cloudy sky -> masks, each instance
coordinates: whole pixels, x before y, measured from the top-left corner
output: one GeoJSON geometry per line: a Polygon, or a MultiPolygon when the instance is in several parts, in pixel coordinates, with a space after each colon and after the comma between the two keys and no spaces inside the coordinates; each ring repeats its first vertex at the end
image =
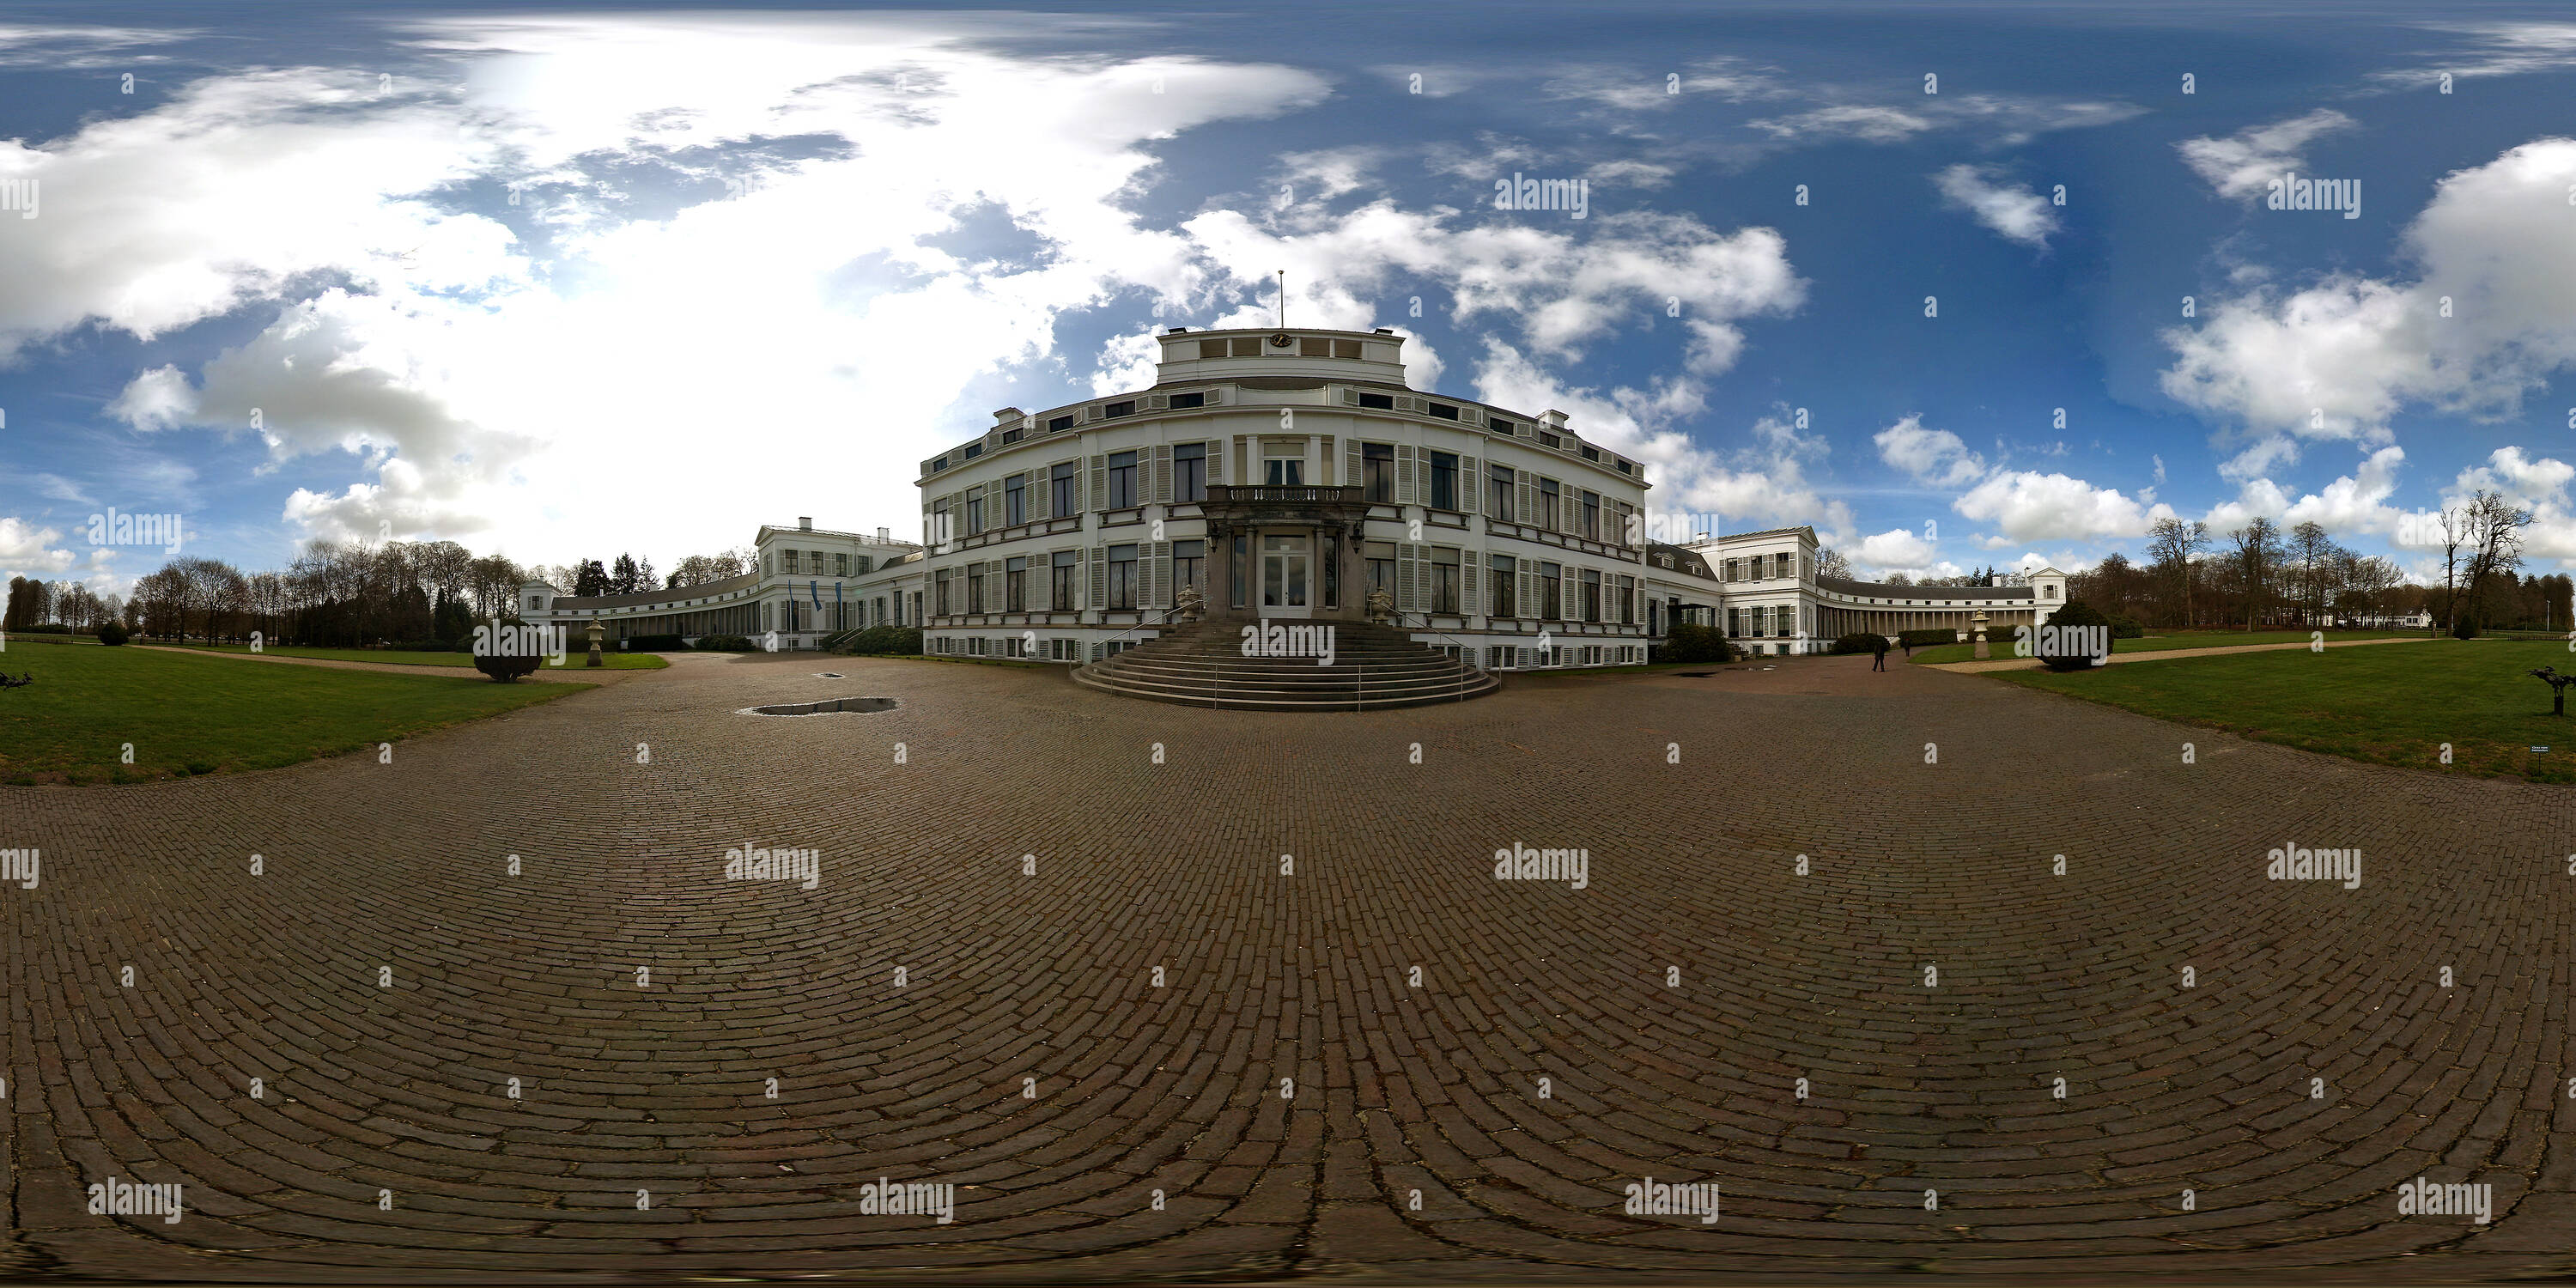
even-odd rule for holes
{"type": "Polygon", "coordinates": [[[1151,333],[1265,320],[1284,267],[1291,323],[1403,330],[1416,386],[1571,417],[1579,432],[1650,461],[1657,509],[1713,515],[1728,531],[1809,522],[1867,573],[2089,562],[2139,545],[2154,518],[2320,520],[2355,547],[2432,567],[2396,538],[2399,515],[2489,485],[2535,507],[2534,567],[2576,566],[2576,18],[2559,6],[2310,5],[2243,18],[2220,6],[1410,5],[1303,3],[1254,11],[1198,2],[973,10],[66,5],[0,8],[0,570],[126,589],[163,551],[91,544],[94,513],[183,513],[190,552],[275,568],[308,536],[442,538],[544,564],[633,550],[665,567],[805,514],[836,528],[915,527],[914,467],[1009,404],[1034,409],[1150,382],[1151,333]],[[1496,209],[1495,179],[1586,179],[1586,213],[1496,209]],[[2272,182],[2335,179],[2359,211],[2269,209],[2272,182]]]}

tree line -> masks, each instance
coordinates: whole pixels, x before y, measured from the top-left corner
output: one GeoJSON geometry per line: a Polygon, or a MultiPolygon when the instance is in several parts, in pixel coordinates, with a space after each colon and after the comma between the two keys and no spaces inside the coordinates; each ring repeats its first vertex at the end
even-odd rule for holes
{"type": "Polygon", "coordinates": [[[79,630],[117,619],[138,635],[237,642],[257,631],[266,641],[322,647],[356,647],[381,643],[455,646],[470,640],[474,623],[513,616],[517,588],[527,581],[543,581],[576,594],[614,594],[693,585],[743,573],[752,565],[748,549],[686,558],[659,584],[649,560],[621,553],[612,563],[594,559],[558,566],[524,566],[500,554],[478,556],[454,541],[368,543],[313,539],[281,570],[246,573],[225,560],[180,556],[136,581],[131,597],[82,600],[86,587],[53,588],[13,578],[8,611],[9,629],[51,620],[79,630]]]}

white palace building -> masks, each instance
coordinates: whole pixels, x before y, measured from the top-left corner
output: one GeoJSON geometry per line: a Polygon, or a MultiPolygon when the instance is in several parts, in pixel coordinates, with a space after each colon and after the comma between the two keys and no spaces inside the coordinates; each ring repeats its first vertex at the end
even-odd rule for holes
{"type": "Polygon", "coordinates": [[[525,620],[580,629],[597,620],[611,641],[643,636],[741,634],[791,649],[821,648],[832,634],[885,623],[921,628],[926,653],[1090,663],[1149,640],[1177,622],[1180,587],[1196,585],[1210,620],[1364,621],[1373,589],[1391,595],[1395,626],[1417,641],[1489,670],[1636,664],[1677,620],[1717,626],[1755,656],[1820,650],[1843,632],[1969,625],[1981,609],[1996,637],[2042,622],[2064,601],[2064,574],[2043,568],[2021,586],[1917,588],[1818,577],[1816,535],[1808,526],[1712,536],[1660,532],[1644,464],[1584,439],[1558,410],[1533,414],[1410,389],[1393,331],[1172,331],[1163,335],[1154,386],[1034,413],[1006,407],[984,434],[921,463],[922,542],[797,526],[759,528],[756,573],[714,583],[624,596],[574,597],[543,582],[519,590],[525,620]]]}

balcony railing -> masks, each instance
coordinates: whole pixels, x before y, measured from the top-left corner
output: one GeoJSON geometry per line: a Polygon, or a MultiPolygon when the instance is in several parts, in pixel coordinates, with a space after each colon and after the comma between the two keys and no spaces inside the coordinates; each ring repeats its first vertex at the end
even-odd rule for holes
{"type": "Polygon", "coordinates": [[[1360,504],[1364,488],[1357,486],[1283,486],[1255,485],[1209,485],[1207,489],[1209,502],[1337,503],[1360,504]]]}

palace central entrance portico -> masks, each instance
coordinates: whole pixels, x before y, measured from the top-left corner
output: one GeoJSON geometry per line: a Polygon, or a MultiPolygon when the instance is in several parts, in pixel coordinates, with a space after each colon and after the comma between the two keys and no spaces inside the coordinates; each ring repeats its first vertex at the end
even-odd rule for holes
{"type": "Polygon", "coordinates": [[[1363,527],[1368,509],[1359,486],[1287,486],[1209,485],[1203,505],[1211,571],[1206,597],[1208,621],[1239,622],[1261,619],[1366,620],[1363,527]]]}

